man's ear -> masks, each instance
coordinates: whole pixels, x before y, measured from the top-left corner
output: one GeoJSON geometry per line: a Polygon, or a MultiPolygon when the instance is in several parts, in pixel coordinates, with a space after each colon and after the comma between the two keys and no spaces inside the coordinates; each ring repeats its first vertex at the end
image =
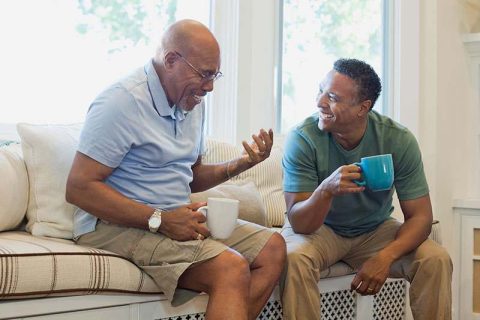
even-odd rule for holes
{"type": "Polygon", "coordinates": [[[361,117],[367,114],[370,110],[372,106],[372,101],[370,100],[364,100],[364,101],[360,103],[360,110],[357,115],[359,117],[361,117]]]}
{"type": "Polygon", "coordinates": [[[174,64],[178,59],[178,54],[172,51],[168,51],[165,55],[163,60],[165,69],[168,70],[172,68],[174,64]]]}

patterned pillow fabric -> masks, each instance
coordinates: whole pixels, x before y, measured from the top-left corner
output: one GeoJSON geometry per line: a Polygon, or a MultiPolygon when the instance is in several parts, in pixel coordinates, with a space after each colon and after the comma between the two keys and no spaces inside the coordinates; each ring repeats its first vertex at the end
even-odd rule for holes
{"type": "Polygon", "coordinates": [[[29,199],[27,211],[27,230],[34,235],[70,239],[72,236],[74,206],[65,201],[66,181],[77,147],[82,124],[62,125],[38,125],[19,123],[16,128],[20,136],[24,159],[27,168],[29,183],[29,199]]]}
{"type": "MultiPolygon", "coordinates": [[[[258,189],[266,208],[267,218],[267,225],[276,227],[283,226],[285,219],[286,206],[284,198],[282,181],[283,179],[283,170],[282,165],[283,149],[279,144],[275,144],[268,159],[235,177],[230,180],[231,183],[240,184],[250,181],[254,181],[258,189]]],[[[238,147],[228,143],[217,141],[213,139],[207,139],[206,144],[206,153],[203,158],[204,163],[211,163],[224,162],[240,156],[244,147],[238,147]]]]}
{"type": "Polygon", "coordinates": [[[28,178],[20,144],[13,142],[9,142],[0,146],[0,231],[13,230],[21,223],[25,215],[27,209],[29,190],[28,178]]]}
{"type": "Polygon", "coordinates": [[[258,190],[253,181],[249,181],[243,184],[239,184],[225,183],[205,191],[191,194],[190,198],[192,202],[202,202],[207,201],[209,197],[220,198],[227,198],[239,200],[239,218],[251,222],[264,226],[268,226],[265,207],[261,198],[258,190]]]}

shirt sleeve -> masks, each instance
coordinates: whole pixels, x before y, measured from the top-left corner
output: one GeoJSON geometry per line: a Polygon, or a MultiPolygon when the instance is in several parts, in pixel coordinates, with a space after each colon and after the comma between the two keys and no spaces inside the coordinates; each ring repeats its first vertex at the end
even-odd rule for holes
{"type": "Polygon", "coordinates": [[[395,154],[394,164],[395,166],[395,173],[394,184],[399,200],[411,200],[427,195],[429,190],[424,171],[420,149],[416,140],[412,133],[408,131],[406,131],[403,141],[401,145],[406,146],[402,150],[395,154]]]}
{"type": "Polygon", "coordinates": [[[284,173],[284,192],[311,192],[315,190],[318,185],[318,179],[317,175],[315,150],[311,144],[298,131],[294,130],[289,133],[286,139],[285,144],[284,156],[282,161],[284,173]]]}
{"type": "Polygon", "coordinates": [[[137,108],[135,99],[123,87],[114,87],[107,90],[95,99],[89,109],[81,135],[79,144],[78,151],[107,166],[113,168],[118,167],[124,157],[130,149],[135,140],[134,135],[134,128],[139,126],[137,108]]]}

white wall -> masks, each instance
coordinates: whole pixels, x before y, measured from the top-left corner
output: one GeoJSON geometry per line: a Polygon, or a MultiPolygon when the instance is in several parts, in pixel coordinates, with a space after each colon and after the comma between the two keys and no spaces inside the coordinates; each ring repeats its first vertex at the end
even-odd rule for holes
{"type": "Polygon", "coordinates": [[[469,70],[469,60],[462,39],[462,34],[467,31],[461,28],[463,18],[462,7],[459,0],[428,0],[421,3],[421,31],[420,102],[419,139],[423,153],[428,178],[432,191],[432,196],[436,218],[442,221],[445,244],[452,252],[453,229],[448,227],[453,225],[452,206],[454,198],[479,198],[477,158],[479,145],[477,136],[479,131],[478,107],[475,103],[474,89],[472,83],[472,70],[469,70]]]}
{"type": "MultiPolygon", "coordinates": [[[[443,242],[454,260],[454,271],[457,277],[458,255],[455,241],[459,231],[454,228],[453,201],[457,199],[480,198],[479,181],[480,177],[478,168],[479,158],[479,143],[478,136],[480,124],[478,113],[479,107],[475,101],[475,90],[472,79],[474,70],[469,67],[469,60],[462,38],[463,33],[478,31],[467,27],[477,24],[480,13],[480,9],[465,11],[465,4],[471,0],[422,0],[421,15],[420,86],[419,139],[423,154],[426,171],[430,187],[435,218],[441,221],[443,242]]],[[[459,312],[456,302],[458,302],[458,281],[454,276],[454,316],[459,312]]]]}

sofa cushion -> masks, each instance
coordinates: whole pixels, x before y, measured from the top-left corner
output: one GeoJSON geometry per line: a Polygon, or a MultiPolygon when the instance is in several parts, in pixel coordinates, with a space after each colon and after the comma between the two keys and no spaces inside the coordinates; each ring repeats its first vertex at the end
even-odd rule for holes
{"type": "Polygon", "coordinates": [[[17,143],[5,143],[0,149],[0,231],[13,230],[21,223],[26,213],[28,201],[28,178],[26,168],[22,156],[21,146],[17,143]]]}
{"type": "Polygon", "coordinates": [[[77,245],[69,240],[36,237],[21,231],[0,232],[0,264],[2,272],[0,276],[0,299],[6,299],[32,297],[59,296],[113,292],[136,293],[160,293],[152,279],[131,262],[113,253],[104,250],[89,248],[77,245]]]}
{"type": "MultiPolygon", "coordinates": [[[[235,177],[230,180],[231,183],[245,183],[245,181],[254,181],[265,204],[268,222],[268,226],[282,226],[284,222],[285,218],[286,207],[283,192],[283,187],[282,183],[283,175],[282,162],[283,150],[281,146],[276,144],[272,149],[271,153],[269,158],[259,164],[235,177]]],[[[206,153],[203,158],[204,163],[213,163],[224,162],[240,156],[244,147],[238,147],[228,143],[217,141],[213,139],[207,139],[206,146],[206,153]]]]}
{"type": "Polygon", "coordinates": [[[36,125],[20,123],[17,128],[21,141],[24,158],[26,164],[30,186],[29,201],[27,211],[27,230],[34,235],[70,239],[72,238],[72,234],[74,206],[66,202],[65,197],[66,182],[76,149],[82,125],[78,124],[66,125],[36,125]]]}
{"type": "MultiPolygon", "coordinates": [[[[128,260],[116,254],[105,250],[90,248],[78,245],[69,240],[33,236],[26,232],[18,231],[0,232],[0,266],[2,266],[0,276],[0,299],[14,299],[40,297],[106,293],[162,293],[151,278],[134,264],[128,260]]],[[[347,265],[340,261],[321,273],[321,279],[349,274],[354,271],[347,265]]]]}
{"type": "Polygon", "coordinates": [[[253,181],[247,181],[246,183],[240,184],[225,183],[205,191],[191,194],[190,198],[192,202],[201,202],[206,201],[210,197],[236,199],[240,201],[239,206],[239,218],[251,222],[264,226],[267,226],[267,221],[265,207],[261,198],[258,190],[253,181]]]}

